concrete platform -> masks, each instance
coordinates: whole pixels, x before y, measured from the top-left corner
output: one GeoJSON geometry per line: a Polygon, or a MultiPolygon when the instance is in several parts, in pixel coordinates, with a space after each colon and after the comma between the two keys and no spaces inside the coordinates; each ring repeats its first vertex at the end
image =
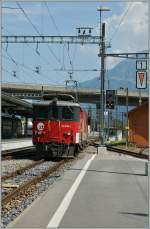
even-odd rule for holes
{"type": "Polygon", "coordinates": [[[129,157],[124,155],[120,157],[118,154],[106,151],[94,156],[91,154],[86,154],[85,157],[75,163],[64,175],[61,180],[56,182],[44,193],[27,209],[15,221],[8,225],[8,227],[19,228],[44,228],[48,227],[52,228],[56,227],[61,228],[136,228],[148,228],[148,178],[145,174],[145,161],[138,159],[129,157]],[[75,191],[75,186],[77,187],[75,191]]]}
{"type": "Polygon", "coordinates": [[[19,139],[15,138],[17,139],[6,139],[1,141],[1,145],[2,151],[14,149],[18,149],[24,147],[32,146],[33,145],[32,143],[32,139],[30,138],[17,138],[19,139]]]}

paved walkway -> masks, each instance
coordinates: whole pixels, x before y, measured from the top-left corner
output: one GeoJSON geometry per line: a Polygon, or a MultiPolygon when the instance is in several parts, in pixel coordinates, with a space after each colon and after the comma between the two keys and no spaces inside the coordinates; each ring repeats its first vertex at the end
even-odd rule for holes
{"type": "Polygon", "coordinates": [[[1,144],[2,150],[2,151],[6,150],[17,149],[24,147],[32,146],[33,145],[32,143],[32,139],[30,138],[20,138],[16,139],[8,139],[2,140],[1,144]]]}
{"type": "Polygon", "coordinates": [[[93,155],[91,147],[91,153],[86,154],[85,157],[75,163],[64,175],[61,180],[55,183],[33,203],[33,205],[27,209],[25,211],[19,218],[9,225],[9,227],[20,228],[44,228],[48,227],[52,228],[56,227],[65,228],[140,228],[148,228],[148,176],[145,176],[145,162],[140,159],[132,158],[130,156],[120,155],[106,151],[100,150],[98,154],[93,155]]]}

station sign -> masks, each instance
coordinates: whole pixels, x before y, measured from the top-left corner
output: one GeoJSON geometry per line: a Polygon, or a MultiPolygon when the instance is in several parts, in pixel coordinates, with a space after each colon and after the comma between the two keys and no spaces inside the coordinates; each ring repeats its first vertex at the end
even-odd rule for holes
{"type": "Polygon", "coordinates": [[[139,89],[146,89],[147,87],[147,72],[145,71],[137,71],[136,74],[136,88],[139,89]]]}
{"type": "Polygon", "coordinates": [[[147,61],[143,60],[137,60],[136,63],[136,70],[145,70],[146,72],[147,68],[147,61]]]}

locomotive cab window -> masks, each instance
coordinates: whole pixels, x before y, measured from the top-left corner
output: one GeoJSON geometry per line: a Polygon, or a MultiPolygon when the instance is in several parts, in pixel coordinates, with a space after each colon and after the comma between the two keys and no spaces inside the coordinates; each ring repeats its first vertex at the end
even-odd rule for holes
{"type": "Polygon", "coordinates": [[[61,113],[62,120],[78,121],[79,121],[79,108],[75,107],[68,106],[64,106],[63,108],[62,106],[61,113]]]}
{"type": "Polygon", "coordinates": [[[62,119],[65,120],[73,120],[74,116],[73,112],[73,108],[71,107],[62,107],[62,119]]]}
{"type": "Polygon", "coordinates": [[[55,103],[51,103],[53,104],[50,106],[50,112],[51,110],[50,115],[50,120],[54,120],[58,119],[58,108],[56,104],[55,103]]]}
{"type": "Polygon", "coordinates": [[[49,117],[48,113],[49,115],[49,110],[48,106],[35,106],[33,109],[33,115],[34,119],[43,119],[41,120],[46,119],[46,121],[49,117]]]}
{"type": "Polygon", "coordinates": [[[59,106],[53,103],[48,106],[34,106],[33,109],[33,114],[34,120],[38,119],[45,120],[50,120],[54,121],[54,120],[71,121],[79,121],[79,117],[80,109],[79,107],[71,106],[59,106]]]}

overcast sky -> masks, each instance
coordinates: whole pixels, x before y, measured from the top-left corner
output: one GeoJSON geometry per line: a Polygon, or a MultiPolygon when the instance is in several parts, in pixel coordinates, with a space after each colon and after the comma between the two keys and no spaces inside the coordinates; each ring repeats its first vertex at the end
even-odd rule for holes
{"type": "MultiPolygon", "coordinates": [[[[116,53],[123,52],[136,52],[146,50],[148,50],[148,3],[144,2],[111,2],[103,3],[97,2],[91,3],[49,3],[45,4],[44,2],[19,2],[3,3],[2,8],[2,35],[38,35],[37,29],[40,34],[49,35],[77,35],[76,27],[85,26],[89,26],[93,27],[93,35],[99,35],[99,15],[97,11],[97,7],[102,6],[110,7],[111,11],[109,12],[104,12],[102,19],[106,24],[106,41],[111,43],[111,48],[107,49],[107,52],[112,52],[116,53]],[[26,18],[22,11],[24,11],[28,18],[26,18]]],[[[69,46],[61,44],[49,44],[50,49],[46,44],[40,44],[37,48],[37,44],[3,44],[3,52],[2,56],[3,66],[3,81],[8,82],[33,83],[54,84],[58,84],[62,85],[68,78],[68,72],[55,71],[54,69],[71,68],[70,61],[71,60],[74,69],[100,69],[100,58],[97,57],[99,47],[95,45],[69,45],[69,46]],[[35,68],[40,66],[40,74],[35,73],[35,68]],[[12,76],[14,75],[13,71],[16,71],[16,77],[12,76]]],[[[73,77],[80,82],[100,76],[98,72],[74,72],[73,77]]],[[[114,58],[107,58],[107,69],[111,69],[121,60],[114,58]]]]}

